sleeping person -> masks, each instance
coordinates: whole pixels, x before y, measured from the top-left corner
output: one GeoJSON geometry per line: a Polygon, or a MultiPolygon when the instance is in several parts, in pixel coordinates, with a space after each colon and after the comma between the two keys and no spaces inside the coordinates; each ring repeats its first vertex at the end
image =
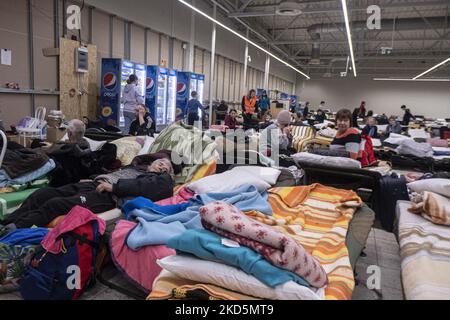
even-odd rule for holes
{"type": "Polygon", "coordinates": [[[144,167],[131,165],[115,172],[98,176],[93,180],[83,180],[78,183],[71,184],[58,188],[47,187],[36,191],[26,199],[21,207],[0,222],[0,235],[3,228],[12,229],[16,228],[45,227],[57,217],[67,214],[73,207],[78,205],[86,208],[95,213],[102,213],[113,209],[119,206],[127,199],[141,196],[156,202],[173,196],[174,180],[174,171],[171,161],[165,158],[153,161],[150,165],[144,167]]]}

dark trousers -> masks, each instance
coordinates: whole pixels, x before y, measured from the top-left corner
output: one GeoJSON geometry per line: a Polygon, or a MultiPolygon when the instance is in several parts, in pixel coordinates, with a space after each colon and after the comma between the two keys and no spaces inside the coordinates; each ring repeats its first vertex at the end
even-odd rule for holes
{"type": "Polygon", "coordinates": [[[198,113],[189,113],[188,116],[188,125],[193,126],[195,122],[200,120],[199,117],[198,113]]]}
{"type": "Polygon", "coordinates": [[[59,216],[68,214],[73,207],[77,205],[84,207],[90,210],[94,213],[102,213],[116,208],[116,203],[113,199],[111,193],[104,192],[100,194],[96,192],[97,183],[90,182],[88,183],[81,183],[71,184],[58,188],[44,188],[35,192],[28,197],[19,209],[7,216],[5,220],[0,221],[0,225],[15,224],[17,228],[29,228],[33,226],[44,227],[59,216]]]}

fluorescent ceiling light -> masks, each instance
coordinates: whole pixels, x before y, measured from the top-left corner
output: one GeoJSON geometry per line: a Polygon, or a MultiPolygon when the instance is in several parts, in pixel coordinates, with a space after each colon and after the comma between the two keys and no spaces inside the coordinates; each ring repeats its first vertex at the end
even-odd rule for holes
{"type": "Polygon", "coordinates": [[[447,59],[436,65],[424,72],[413,78],[414,80],[417,79],[430,72],[447,63],[448,62],[450,62],[450,58],[447,59]]]}
{"type": "Polygon", "coordinates": [[[421,82],[419,81],[426,82],[450,82],[450,79],[421,79],[397,78],[373,78],[373,80],[378,81],[406,81],[421,82]]]}
{"type": "Polygon", "coordinates": [[[262,47],[230,28],[212,17],[195,7],[183,0],[177,0],[180,2],[193,10],[208,19],[225,29],[257,48],[283,64],[301,74],[308,79],[310,79],[310,77],[298,69],[281,59],[262,47]]]}
{"type": "Polygon", "coordinates": [[[350,53],[352,62],[352,67],[354,76],[357,77],[353,48],[352,40],[351,36],[351,32],[349,23],[349,19],[348,15],[347,6],[346,0],[341,0],[344,16],[346,29],[349,46],[350,53]]]}

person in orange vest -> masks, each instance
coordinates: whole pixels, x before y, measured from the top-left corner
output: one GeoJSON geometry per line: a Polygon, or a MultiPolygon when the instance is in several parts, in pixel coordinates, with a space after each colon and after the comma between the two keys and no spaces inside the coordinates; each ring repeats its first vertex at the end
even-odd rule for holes
{"type": "Polygon", "coordinates": [[[253,123],[252,119],[256,112],[257,99],[256,98],[256,91],[253,89],[249,91],[248,95],[244,96],[242,100],[242,107],[244,122],[244,129],[248,129],[252,127],[252,123],[253,123]]]}

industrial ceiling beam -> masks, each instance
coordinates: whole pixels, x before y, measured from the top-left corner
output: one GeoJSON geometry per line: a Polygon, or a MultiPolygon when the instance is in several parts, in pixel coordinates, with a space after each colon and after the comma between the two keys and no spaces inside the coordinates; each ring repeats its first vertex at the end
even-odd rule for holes
{"type": "MultiPolygon", "coordinates": [[[[417,38],[407,38],[405,37],[401,39],[396,39],[395,42],[414,42],[431,41],[435,41],[435,45],[440,42],[446,42],[446,39],[430,38],[419,37],[417,38]]],[[[280,40],[278,41],[271,42],[271,44],[276,45],[297,45],[308,44],[312,44],[316,41],[306,40],[280,40]]],[[[367,39],[363,40],[353,40],[354,43],[362,43],[366,44],[368,43],[391,42],[391,39],[367,39]]],[[[347,40],[336,40],[321,40],[317,43],[324,44],[347,44],[347,40]]]]}
{"type": "MultiPolygon", "coordinates": [[[[249,7],[247,11],[234,11],[229,13],[227,17],[235,18],[256,17],[271,16],[276,15],[276,11],[277,5],[270,5],[266,6],[261,6],[256,10],[252,9],[253,7],[249,7]]],[[[439,0],[435,1],[419,1],[409,2],[393,3],[382,5],[382,9],[386,9],[408,7],[418,7],[446,5],[448,4],[448,0],[439,0]]],[[[328,8],[319,8],[321,7],[313,8],[309,7],[302,9],[302,14],[317,14],[337,12],[341,12],[342,8],[338,6],[328,8]]],[[[367,8],[367,5],[357,7],[349,8],[349,12],[353,12],[362,11],[366,12],[367,8]]],[[[300,3],[298,4],[307,5],[316,4],[316,3],[306,2],[308,3],[300,3]]],[[[321,2],[317,2],[318,5],[321,2]]]]}

